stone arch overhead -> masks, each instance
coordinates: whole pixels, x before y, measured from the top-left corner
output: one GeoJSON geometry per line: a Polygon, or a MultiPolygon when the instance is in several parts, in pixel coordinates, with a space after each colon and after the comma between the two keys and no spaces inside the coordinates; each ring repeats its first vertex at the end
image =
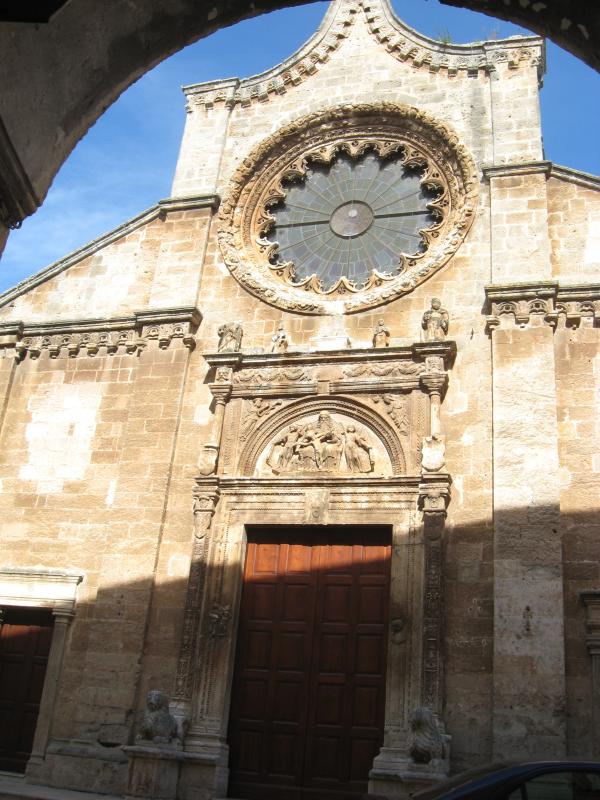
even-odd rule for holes
{"type": "Polygon", "coordinates": [[[324,396],[310,399],[303,398],[294,402],[271,415],[253,434],[242,451],[239,462],[239,474],[244,477],[253,475],[259,457],[276,433],[302,417],[324,411],[343,414],[368,427],[383,445],[390,459],[393,475],[406,474],[406,459],[402,445],[394,429],[377,412],[353,399],[342,396],[324,396]]]}
{"type": "MultiPolygon", "coordinates": [[[[1,228],[17,226],[40,205],[55,175],[74,147],[92,125],[126,88],[160,61],[189,44],[222,28],[254,15],[298,4],[298,0],[264,0],[259,4],[245,0],[217,0],[203,5],[194,0],[164,3],[157,0],[137,0],[136,4],[121,0],[101,5],[93,0],[69,0],[45,24],[5,23],[0,27],[0,50],[3,55],[4,78],[0,98],[0,249],[5,237],[1,228]]],[[[548,36],[596,69],[600,69],[600,5],[583,0],[555,0],[551,3],[526,3],[513,0],[440,0],[445,4],[476,10],[523,25],[539,34],[548,36]]]]}

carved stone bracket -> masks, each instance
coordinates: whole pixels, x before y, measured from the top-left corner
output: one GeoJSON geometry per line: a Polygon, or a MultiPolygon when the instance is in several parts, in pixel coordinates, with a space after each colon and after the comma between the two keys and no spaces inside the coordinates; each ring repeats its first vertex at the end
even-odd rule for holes
{"type": "Polygon", "coordinates": [[[131,317],[114,318],[105,320],[95,319],[34,323],[13,322],[0,324],[0,357],[14,356],[19,360],[26,358],[36,359],[46,352],[50,358],[123,354],[139,355],[146,347],[156,347],[164,350],[178,342],[191,351],[195,346],[194,334],[201,322],[201,313],[194,307],[184,307],[137,312],[131,317]]]}
{"type": "Polygon", "coordinates": [[[554,329],[562,316],[567,326],[576,327],[587,319],[593,325],[600,325],[600,284],[581,284],[561,287],[557,281],[534,283],[520,283],[485,286],[487,310],[486,327],[489,333],[499,326],[513,325],[525,328],[532,324],[548,324],[554,329]]]}

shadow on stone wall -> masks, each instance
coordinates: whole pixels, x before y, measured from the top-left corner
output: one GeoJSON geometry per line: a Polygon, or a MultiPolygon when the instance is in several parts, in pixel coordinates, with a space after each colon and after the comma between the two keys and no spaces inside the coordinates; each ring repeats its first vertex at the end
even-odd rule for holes
{"type": "MultiPolygon", "coordinates": [[[[565,614],[564,641],[567,707],[554,712],[566,718],[569,756],[592,757],[592,667],[586,644],[585,609],[580,599],[580,592],[600,589],[600,519],[596,513],[562,514],[556,532],[545,530],[538,541],[532,520],[545,519],[544,508],[504,510],[495,523],[508,547],[496,540],[489,520],[445,530],[445,639],[446,725],[452,737],[452,768],[454,772],[492,759],[492,734],[494,630],[504,649],[512,643],[518,652],[543,652],[549,625],[556,630],[565,614]],[[494,571],[501,572],[503,583],[494,590],[494,571]],[[512,568],[515,580],[510,585],[504,580],[512,568]],[[548,578],[558,591],[548,596],[548,578]]],[[[117,793],[123,790],[127,764],[120,746],[132,743],[148,689],[159,689],[174,697],[188,585],[184,579],[155,582],[150,578],[100,587],[93,603],[79,603],[67,643],[46,762],[32,772],[31,780],[59,786],[117,793]]],[[[196,681],[207,671],[233,661],[237,596],[233,595],[230,621],[209,647],[207,608],[202,608],[196,628],[196,654],[191,659],[196,681]]],[[[237,563],[216,574],[207,569],[201,582],[213,596],[226,596],[239,581],[242,566],[237,563]]],[[[216,697],[205,699],[209,716],[211,703],[216,697]]],[[[400,610],[390,609],[390,619],[400,610]]]]}

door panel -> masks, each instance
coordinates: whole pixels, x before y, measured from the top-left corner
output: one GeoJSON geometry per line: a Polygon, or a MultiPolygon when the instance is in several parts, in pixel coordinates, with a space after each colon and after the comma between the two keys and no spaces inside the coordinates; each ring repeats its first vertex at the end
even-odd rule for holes
{"type": "Polygon", "coordinates": [[[323,800],[354,800],[366,792],[368,774],[383,739],[390,558],[389,530],[380,528],[319,528],[258,529],[249,533],[233,687],[230,727],[230,796],[244,798],[323,800]]]}
{"type": "Polygon", "coordinates": [[[50,613],[34,609],[6,608],[3,613],[3,622],[0,626],[0,770],[23,773],[32,747],[53,629],[53,620],[50,613]]]}

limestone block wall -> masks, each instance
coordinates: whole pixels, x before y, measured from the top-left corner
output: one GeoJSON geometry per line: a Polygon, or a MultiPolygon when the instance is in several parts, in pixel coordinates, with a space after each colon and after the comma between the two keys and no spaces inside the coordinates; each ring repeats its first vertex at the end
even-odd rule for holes
{"type": "Polygon", "coordinates": [[[0,297],[0,321],[23,321],[28,323],[91,318],[100,319],[123,316],[149,308],[192,306],[196,304],[198,286],[213,198],[199,197],[185,208],[173,210],[164,202],[39,273],[0,297]]]}
{"type": "MultiPolygon", "coordinates": [[[[33,777],[54,784],[116,793],[122,789],[126,766],[118,747],[130,738],[140,689],[140,661],[147,633],[148,611],[156,585],[155,577],[189,350],[178,340],[164,350],[152,341],[141,353],[69,357],[65,352],[53,359],[44,351],[37,360],[27,357],[15,367],[11,358],[0,359],[1,366],[11,365],[12,379],[6,387],[4,419],[0,436],[0,467],[2,518],[0,525],[0,545],[5,566],[71,567],[84,575],[77,600],[76,614],[67,646],[51,733],[50,751],[54,753],[33,777]]],[[[167,562],[164,585],[160,585],[160,613],[152,634],[163,643],[162,668],[173,673],[175,662],[173,643],[185,595],[185,582],[181,580],[178,559],[167,562]]]]}
{"type": "Polygon", "coordinates": [[[598,283],[600,273],[600,180],[595,177],[553,165],[547,185],[548,199],[548,225],[550,237],[553,276],[569,283],[589,282],[598,283]]]}
{"type": "Polygon", "coordinates": [[[555,335],[560,467],[560,501],[563,532],[566,656],[566,678],[568,709],[569,754],[594,757],[592,736],[592,662],[586,646],[585,615],[580,596],[581,591],[597,590],[600,583],[600,501],[600,373],[600,331],[589,317],[576,327],[559,326],[555,335]]]}

